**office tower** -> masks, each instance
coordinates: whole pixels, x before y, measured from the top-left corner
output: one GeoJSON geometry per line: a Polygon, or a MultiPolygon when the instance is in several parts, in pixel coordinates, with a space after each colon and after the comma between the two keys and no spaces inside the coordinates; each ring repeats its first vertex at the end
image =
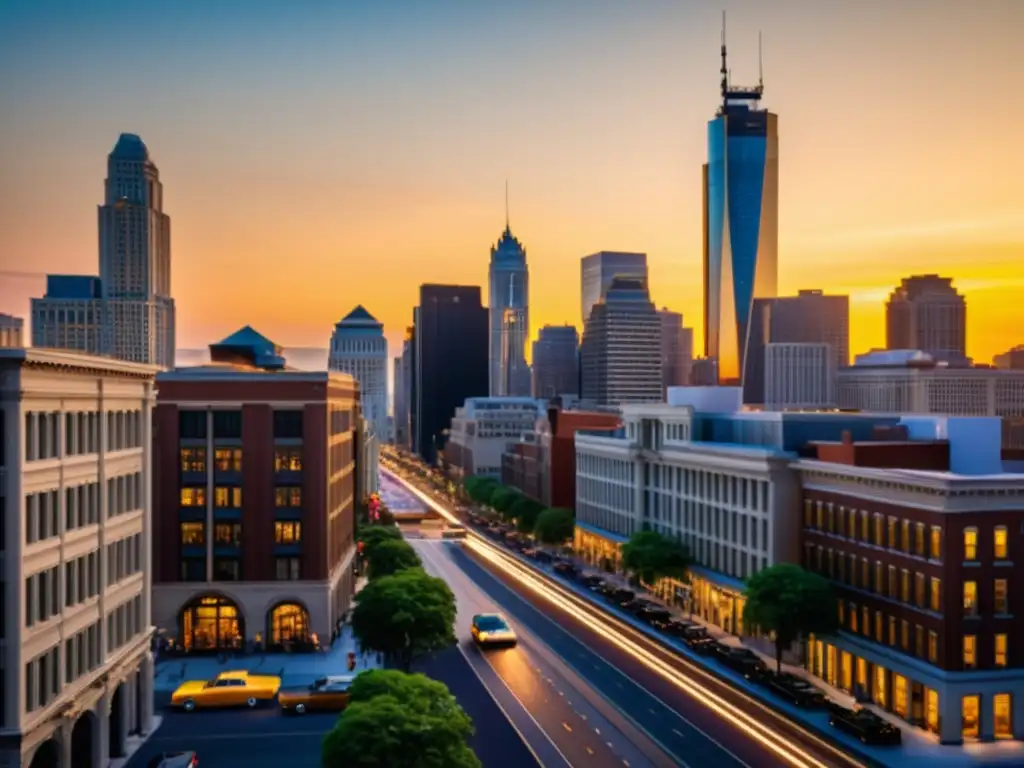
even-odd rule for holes
{"type": "Polygon", "coordinates": [[[836,378],[837,368],[834,352],[831,345],[823,343],[769,343],[765,349],[765,388],[764,401],[766,410],[805,410],[834,408],[836,403],[836,378]]]}
{"type": "Polygon", "coordinates": [[[558,326],[548,325],[540,329],[539,335],[532,348],[533,380],[533,397],[550,399],[563,394],[579,394],[579,336],[576,328],[571,325],[558,326]]]}
{"type": "Polygon", "coordinates": [[[508,219],[507,188],[506,189],[506,227],[496,245],[491,248],[489,271],[489,314],[490,330],[489,353],[489,391],[492,396],[528,396],[530,391],[530,374],[525,355],[529,334],[529,277],[525,248],[511,232],[508,219]]]}
{"type": "Polygon", "coordinates": [[[966,304],[964,298],[952,285],[952,279],[933,274],[908,277],[892,292],[886,305],[886,330],[887,348],[891,350],[919,350],[928,353],[936,360],[959,363],[966,362],[966,304]]]}
{"type": "Polygon", "coordinates": [[[765,402],[765,352],[767,344],[828,344],[831,349],[836,370],[849,365],[849,297],[844,295],[826,295],[822,290],[800,290],[796,296],[754,299],[748,333],[747,364],[743,382],[744,404],[761,404],[765,402]]]}
{"type": "Polygon", "coordinates": [[[412,326],[406,328],[406,335],[402,344],[402,354],[395,359],[395,373],[394,440],[395,444],[403,448],[412,449],[411,407],[413,400],[412,377],[414,366],[413,354],[414,350],[414,330],[412,326]]]}
{"type": "Polygon", "coordinates": [[[0,580],[4,591],[3,630],[3,742],[0,746],[0,765],[33,767],[119,764],[128,751],[128,735],[153,732],[154,682],[150,598],[152,538],[151,515],[153,381],[157,368],[60,350],[0,348],[0,376],[4,389],[0,423],[0,506],[4,528],[0,580]]]}
{"type": "Polygon", "coordinates": [[[24,346],[23,332],[24,322],[22,318],[2,313],[0,313],[0,348],[19,348],[24,346]]]}
{"type": "Polygon", "coordinates": [[[415,450],[429,463],[435,462],[438,448],[442,447],[454,413],[468,398],[488,395],[488,345],[489,321],[488,310],[481,304],[481,289],[476,286],[464,286],[428,284],[421,286],[419,305],[415,311],[415,340],[413,388],[415,450]]]}
{"type": "Polygon", "coordinates": [[[620,276],[641,280],[646,283],[648,275],[646,254],[640,253],[603,251],[581,258],[581,302],[582,322],[584,327],[591,314],[592,307],[602,299],[610,287],[613,279],[620,276]]]}
{"type": "Polygon", "coordinates": [[[210,347],[211,363],[158,374],[154,448],[154,523],[161,545],[153,549],[152,619],[157,626],[174,628],[177,641],[191,651],[231,651],[245,648],[259,636],[265,649],[312,647],[314,634],[326,642],[349,607],[354,590],[355,503],[366,495],[366,461],[357,383],[351,375],[332,371],[298,371],[287,366],[280,347],[248,326],[210,347]]]}
{"type": "Polygon", "coordinates": [[[660,402],[662,397],[661,320],[648,292],[646,281],[627,277],[615,277],[602,299],[593,306],[584,331],[580,352],[582,398],[600,405],[616,405],[639,402],[660,402]]]}
{"type": "Polygon", "coordinates": [[[1001,354],[997,355],[993,358],[993,364],[995,368],[1010,370],[1024,370],[1024,345],[1018,345],[1001,354]]]}
{"type": "Polygon", "coordinates": [[[403,363],[404,359],[403,355],[398,355],[392,359],[393,370],[392,374],[393,388],[392,415],[392,428],[391,440],[395,445],[402,446],[407,436],[407,408],[406,401],[407,395],[404,389],[403,363]]]}
{"type": "Polygon", "coordinates": [[[753,87],[738,87],[729,82],[724,27],[721,50],[721,104],[715,117],[708,123],[708,161],[703,167],[705,357],[717,360],[719,379],[724,382],[738,382],[744,375],[749,322],[755,298],[775,297],[777,288],[778,215],[778,142],[777,115],[760,107],[763,91],[763,80],[753,87]]]}
{"type": "Polygon", "coordinates": [[[663,308],[658,312],[661,323],[661,349],[663,398],[667,395],[667,387],[684,386],[689,385],[693,360],[693,336],[692,329],[684,327],[682,314],[663,308]]]}
{"type": "Polygon", "coordinates": [[[71,349],[169,368],[174,366],[175,338],[175,308],[171,293],[170,260],[170,219],[163,211],[163,190],[157,169],[140,137],[122,133],[109,157],[104,202],[98,209],[99,251],[99,276],[50,276],[45,297],[32,300],[32,336],[34,345],[71,349]]]}
{"type": "Polygon", "coordinates": [[[387,378],[388,352],[382,324],[360,304],[336,324],[331,340],[328,369],[351,374],[358,381],[363,415],[369,422],[373,433],[380,441],[387,439],[387,378]]]}

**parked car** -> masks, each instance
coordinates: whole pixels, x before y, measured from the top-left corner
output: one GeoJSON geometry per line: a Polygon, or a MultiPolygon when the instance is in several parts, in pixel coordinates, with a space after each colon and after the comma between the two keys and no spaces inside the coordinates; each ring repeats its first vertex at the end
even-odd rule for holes
{"type": "Polygon", "coordinates": [[[179,752],[167,752],[154,756],[147,764],[146,768],[195,768],[199,765],[198,756],[194,751],[181,751],[179,752]]]}
{"type": "Polygon", "coordinates": [[[687,629],[696,625],[691,622],[674,618],[670,618],[663,621],[655,622],[654,626],[665,635],[676,638],[683,638],[687,629]]]}
{"type": "Polygon", "coordinates": [[[641,609],[636,613],[636,617],[652,625],[657,625],[668,621],[671,617],[671,613],[663,607],[658,605],[652,605],[641,609]]]}
{"type": "Polygon", "coordinates": [[[342,711],[349,703],[349,689],[356,675],[340,675],[321,678],[309,685],[297,688],[281,690],[278,697],[279,706],[285,714],[304,714],[308,711],[342,711]]]}
{"type": "Polygon", "coordinates": [[[536,547],[527,547],[521,550],[521,552],[524,556],[532,558],[536,558],[539,551],[536,547]]]}
{"type": "Polygon", "coordinates": [[[568,561],[561,560],[554,563],[553,570],[558,574],[567,577],[572,578],[576,576],[578,572],[578,570],[574,564],[568,561]]]}
{"type": "Polygon", "coordinates": [[[555,558],[551,553],[546,551],[542,549],[538,549],[535,554],[535,558],[538,562],[545,563],[549,563],[553,562],[555,558]]]}
{"type": "Polygon", "coordinates": [[[172,695],[171,702],[172,706],[180,707],[188,713],[198,708],[209,708],[239,706],[243,705],[253,708],[261,702],[274,699],[281,686],[281,678],[277,676],[254,675],[244,670],[223,672],[210,681],[188,681],[181,684],[172,695]]]}
{"type": "Polygon", "coordinates": [[[634,597],[619,603],[619,604],[622,609],[630,613],[636,614],[641,611],[654,606],[655,604],[645,598],[634,597]]]}
{"type": "Polygon", "coordinates": [[[767,666],[758,655],[749,649],[730,646],[718,642],[713,649],[716,657],[725,665],[731,669],[742,674],[749,679],[759,678],[768,672],[767,666]]]}
{"type": "Polygon", "coordinates": [[[592,575],[583,575],[580,579],[581,584],[592,590],[596,590],[603,586],[605,582],[600,576],[592,575]]]}
{"type": "Polygon", "coordinates": [[[603,593],[610,601],[619,605],[627,603],[636,597],[635,592],[628,589],[612,585],[608,585],[611,589],[603,593]]]}
{"type": "Polygon", "coordinates": [[[853,736],[866,745],[887,746],[896,746],[901,744],[902,738],[902,731],[898,728],[869,710],[861,708],[856,710],[846,710],[842,712],[832,712],[829,721],[830,725],[853,736]]]}
{"type": "Polygon", "coordinates": [[[823,692],[804,679],[787,673],[765,675],[762,681],[767,688],[781,698],[799,707],[805,708],[822,707],[826,706],[826,698],[823,692]]]}

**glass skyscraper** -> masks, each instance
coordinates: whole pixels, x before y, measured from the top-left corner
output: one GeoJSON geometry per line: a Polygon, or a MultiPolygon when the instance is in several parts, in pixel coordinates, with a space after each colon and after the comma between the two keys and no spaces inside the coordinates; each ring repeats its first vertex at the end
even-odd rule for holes
{"type": "Polygon", "coordinates": [[[722,103],[715,117],[708,123],[708,160],[703,170],[705,356],[716,360],[720,382],[739,382],[744,373],[749,325],[754,298],[775,298],[777,291],[778,215],[778,146],[777,115],[759,107],[764,85],[743,88],[730,85],[726,60],[726,48],[723,34],[721,82],[722,103]]]}
{"type": "Polygon", "coordinates": [[[491,248],[489,274],[489,303],[490,325],[489,360],[489,391],[491,396],[530,396],[531,378],[525,355],[530,334],[529,317],[529,277],[525,248],[512,233],[506,220],[506,227],[496,245],[491,248]]]}

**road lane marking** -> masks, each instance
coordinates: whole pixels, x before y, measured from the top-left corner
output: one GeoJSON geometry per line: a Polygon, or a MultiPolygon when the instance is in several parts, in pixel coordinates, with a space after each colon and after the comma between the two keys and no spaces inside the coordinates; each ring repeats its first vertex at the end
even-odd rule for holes
{"type": "Polygon", "coordinates": [[[585,744],[585,749],[589,755],[593,756],[595,754],[594,750],[590,747],[586,745],[585,744]]]}
{"type": "Polygon", "coordinates": [[[569,724],[563,721],[562,725],[565,730],[569,733],[572,733],[573,731],[572,727],[568,725],[569,724]]]}
{"type": "Polygon", "coordinates": [[[684,734],[677,729],[673,728],[673,732],[681,739],[685,738],[684,734]]]}

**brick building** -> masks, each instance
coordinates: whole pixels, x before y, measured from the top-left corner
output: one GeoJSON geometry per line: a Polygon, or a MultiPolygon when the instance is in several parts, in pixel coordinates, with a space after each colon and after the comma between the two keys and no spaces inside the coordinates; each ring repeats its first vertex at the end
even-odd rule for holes
{"type": "Polygon", "coordinates": [[[248,326],[210,348],[211,363],[159,374],[155,425],[155,524],[153,614],[156,625],[173,631],[177,641],[192,649],[230,648],[259,640],[271,645],[307,640],[315,633],[326,641],[349,606],[353,590],[354,504],[364,493],[360,462],[363,421],[360,413],[358,385],[351,375],[332,372],[306,372],[287,368],[278,347],[248,326]]]}

